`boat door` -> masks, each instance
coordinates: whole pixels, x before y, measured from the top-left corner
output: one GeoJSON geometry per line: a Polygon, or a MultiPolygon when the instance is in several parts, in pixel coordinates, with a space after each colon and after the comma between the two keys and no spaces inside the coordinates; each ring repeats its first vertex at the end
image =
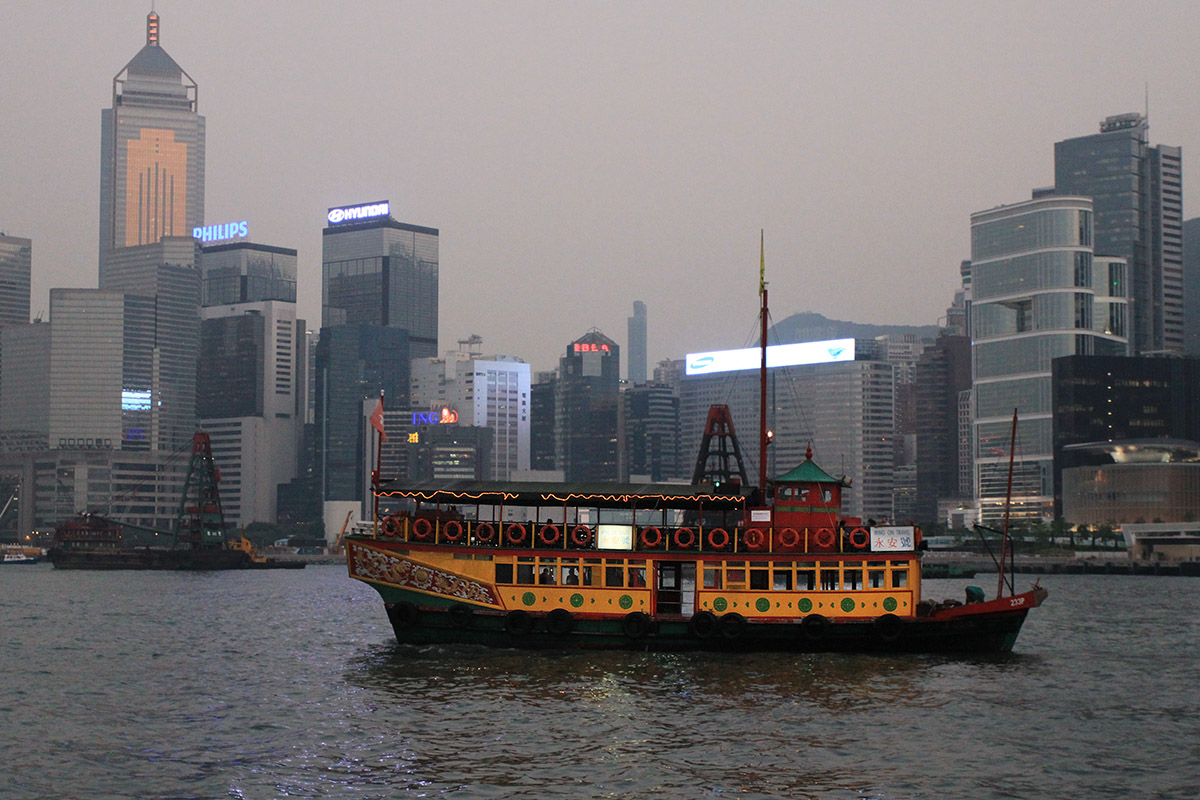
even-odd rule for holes
{"type": "Polygon", "coordinates": [[[690,617],[695,612],[696,572],[696,563],[692,561],[661,561],[656,561],[657,569],[657,578],[655,584],[655,612],[659,615],[681,615],[690,617]]]}

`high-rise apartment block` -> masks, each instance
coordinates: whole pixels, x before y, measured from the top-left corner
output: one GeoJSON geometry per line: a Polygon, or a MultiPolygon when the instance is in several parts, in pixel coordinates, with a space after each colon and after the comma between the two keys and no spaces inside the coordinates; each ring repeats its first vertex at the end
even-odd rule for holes
{"type": "Polygon", "coordinates": [[[101,288],[105,288],[110,250],[156,243],[164,237],[191,237],[193,229],[204,222],[205,119],[197,113],[197,83],[160,47],[158,15],[152,11],[147,17],[146,44],[113,79],[112,108],[102,110],[101,173],[99,259],[101,288]]]}
{"type": "Polygon", "coordinates": [[[414,412],[451,412],[459,427],[491,428],[490,455],[482,471],[493,480],[509,480],[513,472],[530,470],[531,416],[530,412],[531,366],[516,357],[501,355],[485,356],[476,349],[483,340],[474,337],[459,342],[460,350],[446,354],[445,359],[413,359],[410,406],[414,412]]]}
{"type": "Polygon", "coordinates": [[[1184,353],[1182,168],[1180,147],[1148,145],[1148,119],[1138,113],[1106,117],[1097,133],[1055,143],[1055,192],[1092,198],[1094,213],[1094,254],[1121,258],[1127,263],[1131,320],[1130,339],[1132,354],[1184,353]]]}

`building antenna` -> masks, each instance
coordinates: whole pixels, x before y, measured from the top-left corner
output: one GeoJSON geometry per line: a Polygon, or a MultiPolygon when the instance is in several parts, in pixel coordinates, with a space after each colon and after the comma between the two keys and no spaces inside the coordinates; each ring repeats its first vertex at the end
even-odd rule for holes
{"type": "Polygon", "coordinates": [[[1147,133],[1149,126],[1149,96],[1148,81],[1145,83],[1144,94],[1145,126],[1147,133]]]}

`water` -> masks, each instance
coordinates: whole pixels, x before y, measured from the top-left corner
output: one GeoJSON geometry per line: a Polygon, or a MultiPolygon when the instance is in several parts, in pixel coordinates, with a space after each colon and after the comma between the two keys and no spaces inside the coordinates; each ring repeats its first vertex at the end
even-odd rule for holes
{"type": "MultiPolygon", "coordinates": [[[[1193,798],[1200,784],[1200,579],[1117,576],[1044,576],[1050,600],[1030,616],[1012,657],[984,659],[818,655],[529,654],[468,648],[415,649],[394,644],[378,595],[334,566],[282,571],[199,574],[65,572],[44,566],[4,568],[0,575],[0,798],[390,798],[394,797],[569,798],[1193,798]]],[[[926,596],[960,596],[967,581],[927,581],[926,596]]]]}

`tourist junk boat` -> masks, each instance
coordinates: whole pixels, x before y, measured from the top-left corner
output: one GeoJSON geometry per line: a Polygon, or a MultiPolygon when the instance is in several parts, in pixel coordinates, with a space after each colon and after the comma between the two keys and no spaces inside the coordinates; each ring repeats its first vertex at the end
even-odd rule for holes
{"type": "MultiPolygon", "coordinates": [[[[841,497],[850,482],[830,475],[813,461],[810,447],[803,464],[752,489],[737,480],[649,485],[469,482],[421,483],[380,492],[377,456],[376,496],[405,501],[408,507],[344,538],[350,576],[378,590],[398,642],[416,644],[468,643],[502,647],[757,651],[871,651],[996,653],[1011,651],[1027,613],[1048,596],[1042,587],[1016,595],[1001,558],[997,597],[987,600],[979,587],[968,587],[965,600],[933,601],[921,596],[921,531],[913,526],[877,525],[840,514],[841,497]]],[[[700,478],[713,436],[723,444],[719,458],[740,457],[728,411],[716,406],[710,412],[695,478],[700,478]]],[[[768,434],[760,423],[760,475],[765,475],[768,434]]],[[[762,341],[766,341],[766,290],[761,286],[763,312],[762,341]]]]}

